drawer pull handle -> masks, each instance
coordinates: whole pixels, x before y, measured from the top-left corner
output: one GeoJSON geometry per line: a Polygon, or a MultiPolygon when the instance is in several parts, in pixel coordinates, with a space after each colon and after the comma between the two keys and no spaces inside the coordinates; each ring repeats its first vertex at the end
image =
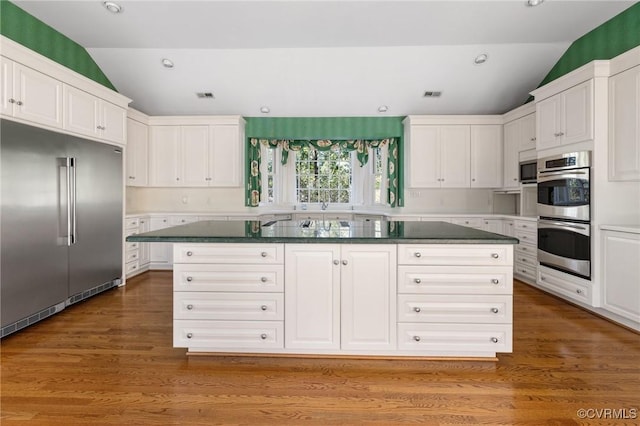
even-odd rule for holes
{"type": "Polygon", "coordinates": [[[419,342],[421,340],[420,336],[416,336],[418,335],[414,336],[413,335],[413,340],[417,342],[419,342]]]}
{"type": "Polygon", "coordinates": [[[498,283],[499,285],[499,279],[492,279],[491,281],[492,283],[497,285],[498,283]]]}
{"type": "Polygon", "coordinates": [[[495,337],[492,337],[491,340],[491,342],[496,343],[498,343],[499,339],[495,337]]]}
{"type": "Polygon", "coordinates": [[[191,304],[189,304],[188,306],[187,304],[187,309],[190,310],[191,310],[195,307],[191,304]]]}
{"type": "MultiPolygon", "coordinates": [[[[522,269],[521,271],[520,269],[520,272],[525,273],[527,273],[527,270],[522,269]]],[[[544,278],[542,278],[540,279],[544,281],[544,278]]]]}
{"type": "Polygon", "coordinates": [[[268,253],[266,252],[261,252],[261,257],[263,257],[263,258],[268,256],[268,253]]]}
{"type": "Polygon", "coordinates": [[[266,277],[261,277],[260,281],[263,283],[266,283],[268,280],[268,278],[266,277]]]}
{"type": "Polygon", "coordinates": [[[499,309],[494,307],[495,308],[491,308],[491,312],[495,314],[497,314],[499,311],[499,309]]]}
{"type": "Polygon", "coordinates": [[[187,251],[187,256],[192,256],[193,254],[193,252],[191,251],[187,251]]]}
{"type": "Polygon", "coordinates": [[[542,275],[541,274],[540,279],[541,281],[545,281],[546,279],[546,277],[542,275]]]}
{"type": "Polygon", "coordinates": [[[583,291],[580,289],[576,289],[576,293],[578,294],[582,294],[583,291]]]}
{"type": "Polygon", "coordinates": [[[492,253],[491,256],[492,258],[497,259],[499,258],[499,254],[497,253],[492,253]]]}
{"type": "Polygon", "coordinates": [[[192,282],[193,281],[193,277],[189,276],[186,278],[187,283],[188,282],[192,282]]]}
{"type": "Polygon", "coordinates": [[[339,265],[340,261],[339,263],[339,260],[335,259],[337,260],[333,260],[333,264],[335,265],[339,265]]]}
{"type": "Polygon", "coordinates": [[[268,334],[265,333],[261,334],[260,338],[263,340],[266,340],[268,336],[266,335],[268,334]]]}
{"type": "Polygon", "coordinates": [[[416,284],[420,284],[421,283],[421,279],[419,278],[415,278],[414,281],[416,284]]]}
{"type": "Polygon", "coordinates": [[[266,305],[262,305],[261,308],[262,311],[266,311],[267,310],[267,306],[266,305]]]}
{"type": "Polygon", "coordinates": [[[193,336],[193,334],[191,333],[189,333],[185,336],[189,339],[191,339],[193,336]]]}
{"type": "Polygon", "coordinates": [[[419,258],[421,257],[421,253],[419,252],[415,252],[414,255],[415,257],[419,258]]]}
{"type": "Polygon", "coordinates": [[[416,313],[420,313],[421,312],[421,308],[419,307],[414,307],[413,309],[416,313]]]}
{"type": "Polygon", "coordinates": [[[528,262],[526,258],[521,258],[520,260],[525,263],[528,262]]]}

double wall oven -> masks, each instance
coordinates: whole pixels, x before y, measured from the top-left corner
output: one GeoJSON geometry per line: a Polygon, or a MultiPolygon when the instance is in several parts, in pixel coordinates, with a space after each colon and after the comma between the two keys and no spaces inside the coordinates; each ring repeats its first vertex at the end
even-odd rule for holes
{"type": "Polygon", "coordinates": [[[537,185],[538,197],[537,210],[539,218],[538,227],[538,260],[542,265],[587,279],[591,278],[591,232],[590,183],[591,151],[585,151],[562,154],[557,156],[538,159],[538,170],[537,185]]]}

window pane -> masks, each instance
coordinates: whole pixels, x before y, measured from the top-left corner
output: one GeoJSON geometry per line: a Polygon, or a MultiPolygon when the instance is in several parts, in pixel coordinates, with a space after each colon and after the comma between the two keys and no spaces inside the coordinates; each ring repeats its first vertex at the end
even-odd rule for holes
{"type": "Polygon", "coordinates": [[[301,203],[305,202],[316,203],[324,202],[335,203],[349,203],[351,191],[351,156],[350,152],[328,151],[317,151],[308,148],[304,148],[296,154],[296,163],[297,202],[301,203]],[[305,197],[300,190],[307,188],[313,189],[305,197]]]}

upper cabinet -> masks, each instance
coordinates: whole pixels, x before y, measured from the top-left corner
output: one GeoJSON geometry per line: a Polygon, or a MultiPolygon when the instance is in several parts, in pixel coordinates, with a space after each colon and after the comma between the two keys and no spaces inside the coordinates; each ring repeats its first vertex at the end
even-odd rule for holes
{"type": "Polygon", "coordinates": [[[503,153],[502,148],[503,144],[502,139],[502,125],[475,125],[471,126],[470,141],[471,153],[470,157],[471,161],[471,188],[494,188],[502,186],[503,153]]]}
{"type": "Polygon", "coordinates": [[[536,121],[537,149],[542,150],[579,142],[593,140],[593,80],[588,80],[536,103],[536,121]]]}
{"type": "Polygon", "coordinates": [[[3,115],[13,117],[33,123],[58,128],[62,128],[62,103],[63,83],[49,76],[1,56],[0,60],[1,86],[0,100],[2,107],[1,111],[3,115]]]}
{"type": "Polygon", "coordinates": [[[536,122],[535,105],[532,103],[528,103],[504,115],[505,122],[503,129],[504,138],[503,143],[503,188],[520,188],[519,173],[519,163],[521,159],[525,154],[534,159],[536,155],[535,151],[536,145],[535,126],[536,122]]]}
{"type": "Polygon", "coordinates": [[[640,181],[640,65],[614,75],[609,80],[609,179],[613,181],[640,181]]]}
{"type": "Polygon", "coordinates": [[[127,118],[127,135],[126,158],[126,186],[148,186],[148,154],[149,156],[148,141],[149,137],[148,132],[148,126],[145,124],[130,118],[127,118]]]}
{"type": "Polygon", "coordinates": [[[126,140],[126,110],[101,99],[91,94],[64,84],[64,129],[73,132],[115,143],[124,144],[126,140]]]}

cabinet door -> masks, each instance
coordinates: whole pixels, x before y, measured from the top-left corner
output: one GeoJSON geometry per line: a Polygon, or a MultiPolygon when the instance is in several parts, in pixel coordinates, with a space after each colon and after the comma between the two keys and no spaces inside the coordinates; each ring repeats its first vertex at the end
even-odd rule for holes
{"type": "Polygon", "coordinates": [[[127,128],[126,162],[127,174],[127,178],[126,182],[127,186],[147,186],[148,182],[148,126],[132,119],[128,119],[127,128]]]}
{"type": "Polygon", "coordinates": [[[559,145],[558,135],[561,131],[560,115],[561,103],[561,95],[559,94],[536,103],[536,133],[537,143],[536,148],[540,150],[554,147],[559,145]]]}
{"type": "Polygon", "coordinates": [[[519,161],[518,150],[520,137],[522,128],[519,120],[515,120],[504,125],[504,167],[503,186],[506,188],[512,188],[519,187],[519,161]]]}
{"type": "Polygon", "coordinates": [[[299,244],[286,244],[285,252],[285,347],[289,349],[331,349],[336,350],[340,348],[340,245],[318,244],[303,245],[299,244]]]}
{"type": "Polygon", "coordinates": [[[126,142],[126,110],[118,106],[105,101],[101,101],[100,106],[100,115],[101,137],[102,138],[111,142],[122,144],[126,142]]]}
{"type": "Polygon", "coordinates": [[[99,108],[100,100],[95,96],[83,91],[64,84],[64,129],[77,133],[93,137],[98,137],[100,133],[99,124],[99,108]]]}
{"type": "MultiPolygon", "coordinates": [[[[139,244],[140,250],[139,263],[141,267],[146,266],[150,261],[150,243],[141,242],[139,244]]],[[[140,233],[142,233],[150,231],[150,221],[149,217],[141,217],[139,220],[139,229],[140,233]]]]}
{"type": "Polygon", "coordinates": [[[180,126],[150,126],[149,154],[149,174],[150,186],[180,186],[180,178],[178,170],[179,158],[179,150],[180,126]]]}
{"type": "Polygon", "coordinates": [[[409,167],[408,174],[408,186],[413,188],[436,187],[440,187],[440,159],[439,136],[439,126],[412,126],[410,132],[410,142],[407,161],[409,167]]]}
{"type": "Polygon", "coordinates": [[[593,96],[593,80],[590,80],[563,92],[562,127],[561,133],[563,133],[561,138],[562,144],[576,143],[593,139],[593,104],[592,100],[593,96]]]}
{"type": "Polygon", "coordinates": [[[502,149],[502,125],[480,125],[478,126],[471,126],[471,187],[480,188],[494,188],[502,186],[502,166],[503,162],[502,149]]]}
{"type": "Polygon", "coordinates": [[[341,245],[341,348],[344,350],[395,349],[397,340],[396,335],[396,251],[394,245],[341,245]]]}
{"type": "Polygon", "coordinates": [[[440,135],[441,187],[470,187],[470,126],[441,126],[440,135]]]}
{"type": "Polygon", "coordinates": [[[530,114],[525,116],[518,120],[520,123],[521,131],[519,145],[519,151],[523,151],[537,148],[536,147],[536,119],[535,114],[530,114]]]}
{"type": "Polygon", "coordinates": [[[14,112],[15,99],[13,91],[13,82],[14,74],[13,72],[14,62],[4,57],[0,56],[0,112],[4,115],[12,116],[14,112]]]}
{"type": "Polygon", "coordinates": [[[217,126],[210,126],[209,141],[209,185],[217,187],[237,187],[242,185],[242,176],[241,172],[242,160],[242,143],[239,126],[235,125],[219,125],[217,126]]]}
{"type": "Polygon", "coordinates": [[[16,63],[14,67],[14,93],[17,107],[14,111],[15,116],[30,121],[58,128],[62,128],[62,100],[63,84],[59,81],[32,69],[16,63]]]}
{"type": "Polygon", "coordinates": [[[603,307],[612,312],[640,323],[640,268],[637,263],[640,258],[640,235],[636,234],[608,231],[603,231],[603,273],[604,277],[603,288],[603,307]]]}
{"type": "Polygon", "coordinates": [[[208,154],[209,132],[208,126],[181,126],[180,163],[180,173],[182,178],[180,180],[180,186],[189,186],[193,187],[200,186],[207,186],[208,182],[208,154]]]}
{"type": "Polygon", "coordinates": [[[609,80],[609,179],[613,181],[635,181],[640,180],[640,65],[613,76],[609,80]]]}
{"type": "MultiPolygon", "coordinates": [[[[150,243],[149,247],[150,257],[150,263],[163,263],[168,264],[172,263],[172,243],[150,243]]],[[[149,221],[150,225],[149,230],[152,231],[169,227],[169,222],[167,217],[152,217],[149,221]]]]}

